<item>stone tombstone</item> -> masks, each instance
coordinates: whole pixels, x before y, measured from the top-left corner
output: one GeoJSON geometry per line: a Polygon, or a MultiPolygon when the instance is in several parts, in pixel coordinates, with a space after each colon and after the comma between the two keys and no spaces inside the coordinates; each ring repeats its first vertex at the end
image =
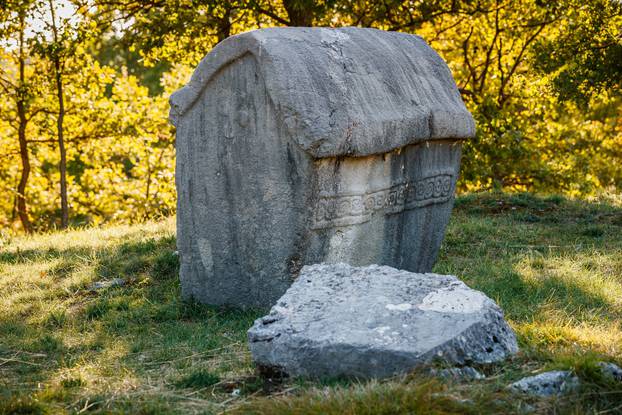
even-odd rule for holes
{"type": "Polygon", "coordinates": [[[345,262],[354,265],[382,264],[414,272],[430,272],[436,258],[453,205],[453,196],[460,163],[461,141],[475,135],[474,121],[466,109],[447,65],[419,36],[361,28],[271,28],[248,32],[225,39],[201,61],[188,84],[171,96],[171,121],[176,127],[176,182],[178,194],[177,234],[181,265],[180,274],[183,296],[214,305],[225,304],[245,307],[270,306],[286,291],[304,264],[345,262]]]}

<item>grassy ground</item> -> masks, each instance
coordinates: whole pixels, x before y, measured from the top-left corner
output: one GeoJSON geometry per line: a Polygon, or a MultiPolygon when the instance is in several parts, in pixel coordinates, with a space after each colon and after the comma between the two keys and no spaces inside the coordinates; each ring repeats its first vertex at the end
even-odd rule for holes
{"type": "Polygon", "coordinates": [[[315,383],[292,380],[273,382],[256,377],[245,344],[245,331],[261,313],[212,308],[180,301],[173,220],[142,225],[82,230],[0,240],[0,413],[255,413],[259,414],[500,413],[622,413],[622,386],[611,384],[595,370],[595,361],[604,360],[622,364],[622,203],[618,200],[591,202],[518,195],[483,194],[459,197],[435,271],[459,275],[470,285],[485,292],[500,304],[519,338],[522,353],[503,364],[479,368],[488,375],[486,380],[464,384],[442,383],[418,373],[381,382],[327,381],[315,383]],[[583,387],[578,393],[556,400],[540,400],[510,395],[504,388],[511,380],[552,368],[572,369],[583,379],[583,387]],[[90,291],[90,283],[121,277],[129,281],[126,286],[90,291]]]}

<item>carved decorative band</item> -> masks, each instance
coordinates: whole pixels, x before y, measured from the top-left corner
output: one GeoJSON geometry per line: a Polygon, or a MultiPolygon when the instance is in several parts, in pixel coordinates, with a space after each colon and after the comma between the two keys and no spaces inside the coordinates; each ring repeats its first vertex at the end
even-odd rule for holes
{"type": "Polygon", "coordinates": [[[407,210],[428,205],[448,201],[453,193],[453,176],[447,172],[417,180],[397,184],[385,189],[358,195],[333,195],[323,196],[319,198],[314,218],[313,228],[316,229],[357,224],[370,220],[373,213],[381,211],[385,214],[394,214],[407,210]]]}

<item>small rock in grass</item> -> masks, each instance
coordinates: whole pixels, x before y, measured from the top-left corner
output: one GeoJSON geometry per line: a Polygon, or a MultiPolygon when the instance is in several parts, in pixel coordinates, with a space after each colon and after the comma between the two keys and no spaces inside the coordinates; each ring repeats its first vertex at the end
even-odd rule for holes
{"type": "Polygon", "coordinates": [[[622,382],[622,368],[613,363],[607,362],[600,362],[596,365],[601,369],[602,374],[606,377],[611,378],[616,381],[622,382]]]}
{"type": "Polygon", "coordinates": [[[513,391],[535,396],[544,397],[557,396],[575,391],[579,386],[579,379],[571,371],[549,371],[533,376],[526,377],[512,384],[508,387],[513,391]]]}
{"type": "Polygon", "coordinates": [[[444,380],[461,381],[467,381],[480,380],[485,378],[485,375],[484,375],[475,369],[469,366],[464,367],[457,367],[441,369],[433,369],[429,372],[432,376],[436,376],[444,380]]]}
{"type": "Polygon", "coordinates": [[[521,412],[520,413],[530,414],[536,411],[536,409],[534,406],[524,402],[520,402],[518,408],[521,412]]]}
{"type": "Polygon", "coordinates": [[[127,282],[123,279],[119,278],[115,278],[111,280],[97,281],[90,285],[88,289],[91,291],[95,291],[103,289],[105,289],[113,287],[119,287],[124,286],[127,282]]]}

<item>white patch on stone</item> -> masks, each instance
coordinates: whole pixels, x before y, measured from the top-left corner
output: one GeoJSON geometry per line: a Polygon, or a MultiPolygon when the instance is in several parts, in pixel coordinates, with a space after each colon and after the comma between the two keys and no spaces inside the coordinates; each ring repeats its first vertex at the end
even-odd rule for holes
{"type": "Polygon", "coordinates": [[[343,32],[330,29],[326,29],[322,28],[324,29],[320,29],[320,36],[322,41],[330,43],[341,41],[347,41],[351,38],[349,35],[343,32]]]}
{"type": "Polygon", "coordinates": [[[271,311],[278,315],[278,314],[285,315],[289,314],[289,309],[285,307],[283,307],[279,305],[274,305],[271,311]]]}
{"type": "Polygon", "coordinates": [[[408,303],[403,303],[401,304],[388,304],[386,305],[386,309],[393,311],[407,311],[413,308],[412,304],[408,303]]]}
{"type": "Polygon", "coordinates": [[[448,313],[473,313],[481,310],[487,297],[478,291],[471,290],[465,287],[453,287],[443,288],[430,293],[424,297],[421,304],[417,305],[419,309],[425,311],[434,311],[448,313]]]}
{"type": "Polygon", "coordinates": [[[211,244],[208,239],[201,238],[197,240],[199,253],[204,267],[207,272],[210,273],[213,271],[213,267],[214,265],[213,261],[211,244]]]}
{"type": "Polygon", "coordinates": [[[392,327],[388,326],[381,326],[374,329],[374,330],[380,333],[381,335],[385,333],[384,332],[390,329],[392,327]]]}
{"type": "Polygon", "coordinates": [[[336,263],[350,261],[356,252],[351,247],[355,245],[355,241],[359,238],[359,233],[360,229],[357,227],[346,227],[348,228],[343,228],[335,232],[330,238],[328,252],[325,260],[329,263],[336,263]]]}

